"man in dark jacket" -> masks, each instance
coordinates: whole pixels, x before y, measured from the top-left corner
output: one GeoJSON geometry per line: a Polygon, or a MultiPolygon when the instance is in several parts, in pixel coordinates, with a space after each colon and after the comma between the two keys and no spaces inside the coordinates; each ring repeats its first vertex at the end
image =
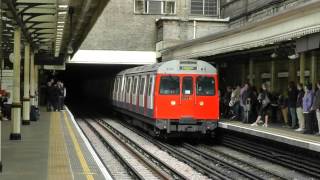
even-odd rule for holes
{"type": "Polygon", "coordinates": [[[316,113],[316,117],[317,121],[316,121],[318,125],[318,133],[317,131],[316,135],[320,135],[320,81],[318,81],[316,85],[317,86],[317,90],[315,91],[313,104],[312,107],[312,111],[313,109],[316,113]]]}
{"type": "Polygon", "coordinates": [[[296,86],[294,82],[290,82],[289,84],[288,91],[288,106],[291,119],[291,128],[296,128],[297,124],[297,120],[296,107],[298,92],[296,86]]]}

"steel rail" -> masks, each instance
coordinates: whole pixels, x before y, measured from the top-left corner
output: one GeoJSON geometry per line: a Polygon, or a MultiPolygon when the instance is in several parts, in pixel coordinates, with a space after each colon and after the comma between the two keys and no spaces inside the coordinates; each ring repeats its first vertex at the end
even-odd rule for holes
{"type": "Polygon", "coordinates": [[[313,176],[317,178],[320,178],[320,167],[319,169],[320,164],[315,164],[298,158],[302,158],[300,157],[290,156],[286,153],[280,151],[273,148],[251,143],[243,139],[238,138],[234,137],[224,137],[222,140],[222,144],[231,148],[242,151],[260,158],[265,159],[278,164],[285,166],[306,174],[313,176]]]}
{"type": "Polygon", "coordinates": [[[132,167],[128,161],[124,158],[123,157],[107,140],[97,131],[94,126],[85,120],[84,122],[88,125],[88,126],[98,137],[102,142],[109,150],[119,161],[128,171],[129,175],[136,179],[142,180],[146,179],[144,177],[140,175],[140,173],[136,171],[134,167],[132,167]]]}
{"type": "Polygon", "coordinates": [[[125,135],[113,127],[103,120],[99,119],[97,119],[98,122],[104,125],[104,127],[109,129],[115,133],[122,138],[128,143],[136,149],[137,149],[138,152],[142,153],[149,159],[159,167],[165,172],[169,174],[175,179],[187,179],[189,178],[185,176],[176,170],[172,168],[152,154],[150,153],[139,145],[133,141],[131,140],[125,135]]]}
{"type": "MultiPolygon", "coordinates": [[[[161,142],[157,140],[152,137],[140,132],[133,128],[128,126],[124,123],[118,122],[127,128],[138,134],[146,139],[150,142],[158,147],[163,150],[166,151],[181,161],[184,162],[192,167],[201,173],[213,179],[220,179],[229,180],[234,178],[228,176],[222,172],[221,173],[221,169],[216,168],[214,169],[210,166],[198,161],[197,159],[177,149],[171,145],[166,144],[161,142]]],[[[109,127],[113,128],[110,124],[109,127]]],[[[103,121],[103,122],[107,124],[107,122],[103,121]]]]}
{"type": "Polygon", "coordinates": [[[213,156],[212,156],[205,152],[201,150],[200,150],[193,146],[189,144],[183,142],[182,147],[198,155],[211,161],[229,169],[245,177],[251,179],[256,180],[265,179],[258,175],[250,172],[246,170],[242,169],[241,168],[230,163],[225,161],[223,161],[213,156]]]}

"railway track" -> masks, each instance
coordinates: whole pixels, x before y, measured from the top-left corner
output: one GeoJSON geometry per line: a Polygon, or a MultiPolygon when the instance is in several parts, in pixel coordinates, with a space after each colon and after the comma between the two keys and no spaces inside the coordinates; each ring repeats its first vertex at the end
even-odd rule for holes
{"type": "Polygon", "coordinates": [[[239,175],[238,178],[242,177],[245,178],[254,180],[267,179],[282,179],[280,176],[266,171],[255,166],[249,164],[243,161],[238,160],[224,154],[217,152],[213,152],[209,149],[196,147],[186,143],[183,143],[182,146],[185,149],[204,159],[210,163],[223,168],[223,169],[227,169],[239,175]],[[215,155],[220,155],[219,159],[218,156],[214,156],[210,153],[215,153],[215,155]]]}
{"type": "Polygon", "coordinates": [[[320,162],[313,159],[304,157],[299,155],[283,151],[278,149],[248,141],[244,139],[229,135],[225,135],[222,139],[222,145],[229,147],[236,150],[241,151],[259,158],[267,160],[271,162],[276,163],[311,176],[315,178],[320,179],[320,162]]]}
{"type": "Polygon", "coordinates": [[[109,127],[101,120],[95,121],[91,119],[85,121],[87,124],[95,133],[112,153],[118,159],[128,172],[134,179],[187,179],[187,178],[174,169],[170,167],[165,163],[155,157],[146,150],[142,148],[137,144],[132,141],[127,137],[123,134],[120,133],[109,127]]]}
{"type": "MultiPolygon", "coordinates": [[[[146,139],[157,146],[161,149],[168,152],[173,156],[191,166],[195,169],[209,177],[213,179],[257,179],[255,180],[262,179],[283,179],[276,175],[255,167],[253,168],[251,165],[251,169],[255,169],[248,172],[248,169],[240,168],[236,166],[231,163],[225,162],[212,156],[207,153],[202,151],[197,148],[185,143],[180,147],[175,146],[160,142],[160,141],[156,140],[150,136],[137,130],[134,128],[129,126],[129,127],[125,124],[121,123],[122,125],[146,139]],[[207,163],[191,155],[192,153],[195,154],[203,159],[206,159],[207,163]],[[184,151],[180,149],[183,148],[189,151],[189,153],[184,151]]],[[[111,128],[115,128],[110,125],[107,122],[103,121],[103,123],[107,124],[111,128]]],[[[249,166],[248,164],[245,165],[249,166]]],[[[244,162],[241,163],[244,164],[244,162]]]]}

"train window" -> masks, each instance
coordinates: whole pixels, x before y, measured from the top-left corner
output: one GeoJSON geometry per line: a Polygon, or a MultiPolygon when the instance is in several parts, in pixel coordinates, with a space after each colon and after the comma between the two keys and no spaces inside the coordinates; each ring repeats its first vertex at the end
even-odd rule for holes
{"type": "Polygon", "coordinates": [[[212,77],[201,76],[197,77],[196,88],[197,86],[197,95],[204,96],[211,96],[215,95],[215,81],[213,77],[212,77]]]}
{"type": "Polygon", "coordinates": [[[162,76],[160,80],[160,94],[166,95],[179,94],[180,94],[180,84],[179,77],[177,76],[162,76]]]}
{"type": "Polygon", "coordinates": [[[189,76],[187,77],[183,77],[182,87],[182,91],[184,95],[192,95],[193,93],[193,78],[189,76]]]}
{"type": "Polygon", "coordinates": [[[126,86],[127,84],[126,88],[126,92],[129,93],[130,89],[131,82],[131,78],[128,78],[127,82],[126,86]]]}
{"type": "Polygon", "coordinates": [[[151,86],[152,88],[153,77],[149,77],[149,81],[148,90],[148,96],[151,96],[151,86]]]}
{"type": "Polygon", "coordinates": [[[137,79],[139,78],[135,77],[134,80],[134,81],[133,85],[134,83],[133,88],[133,94],[136,94],[137,84],[137,79]]]}
{"type": "Polygon", "coordinates": [[[139,94],[142,95],[143,95],[144,91],[145,82],[145,78],[141,78],[140,85],[140,89],[139,94]]]}

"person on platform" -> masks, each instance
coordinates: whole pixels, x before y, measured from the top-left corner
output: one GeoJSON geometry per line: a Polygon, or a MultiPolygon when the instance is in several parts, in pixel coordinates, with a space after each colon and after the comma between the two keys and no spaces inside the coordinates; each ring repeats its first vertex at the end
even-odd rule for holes
{"type": "Polygon", "coordinates": [[[291,128],[296,128],[297,124],[297,120],[296,107],[298,92],[296,88],[296,86],[294,82],[292,80],[289,84],[288,91],[288,106],[289,112],[291,119],[291,128]]]}
{"type": "Polygon", "coordinates": [[[53,93],[53,80],[49,80],[51,81],[47,82],[46,93],[46,98],[47,104],[46,102],[47,108],[48,113],[50,111],[51,111],[54,105],[53,104],[54,100],[53,93]]]}
{"type": "Polygon", "coordinates": [[[287,97],[283,94],[280,94],[278,100],[278,104],[280,108],[281,113],[284,124],[283,128],[284,127],[290,127],[288,121],[288,101],[287,97]]]}
{"type": "Polygon", "coordinates": [[[304,88],[305,88],[305,94],[303,98],[303,111],[305,122],[305,129],[304,134],[312,134],[313,132],[314,127],[313,126],[313,116],[312,107],[314,96],[314,94],[312,90],[312,85],[310,84],[306,84],[304,88]]]}
{"type": "Polygon", "coordinates": [[[260,108],[258,114],[258,116],[255,122],[250,125],[252,126],[256,126],[260,123],[262,123],[262,120],[261,120],[264,116],[265,121],[263,125],[264,127],[268,127],[268,123],[270,115],[271,96],[271,95],[268,89],[266,83],[262,84],[262,91],[259,93],[258,97],[258,101],[260,104],[260,108]]]}
{"type": "Polygon", "coordinates": [[[237,86],[233,88],[231,95],[231,100],[230,98],[229,106],[231,109],[232,115],[231,119],[239,119],[240,117],[240,87],[238,84],[237,86]]]}
{"type": "Polygon", "coordinates": [[[317,89],[315,92],[314,97],[313,105],[312,106],[312,110],[315,111],[316,115],[316,118],[314,119],[318,120],[316,122],[318,123],[314,123],[318,125],[318,132],[317,130],[316,135],[318,135],[319,137],[320,133],[320,81],[318,81],[316,85],[317,89]]]}
{"type": "Polygon", "coordinates": [[[303,132],[305,129],[305,122],[303,112],[303,99],[304,95],[303,86],[301,83],[298,83],[297,86],[298,93],[297,98],[296,108],[298,121],[299,128],[294,131],[300,132],[303,132]]]}

